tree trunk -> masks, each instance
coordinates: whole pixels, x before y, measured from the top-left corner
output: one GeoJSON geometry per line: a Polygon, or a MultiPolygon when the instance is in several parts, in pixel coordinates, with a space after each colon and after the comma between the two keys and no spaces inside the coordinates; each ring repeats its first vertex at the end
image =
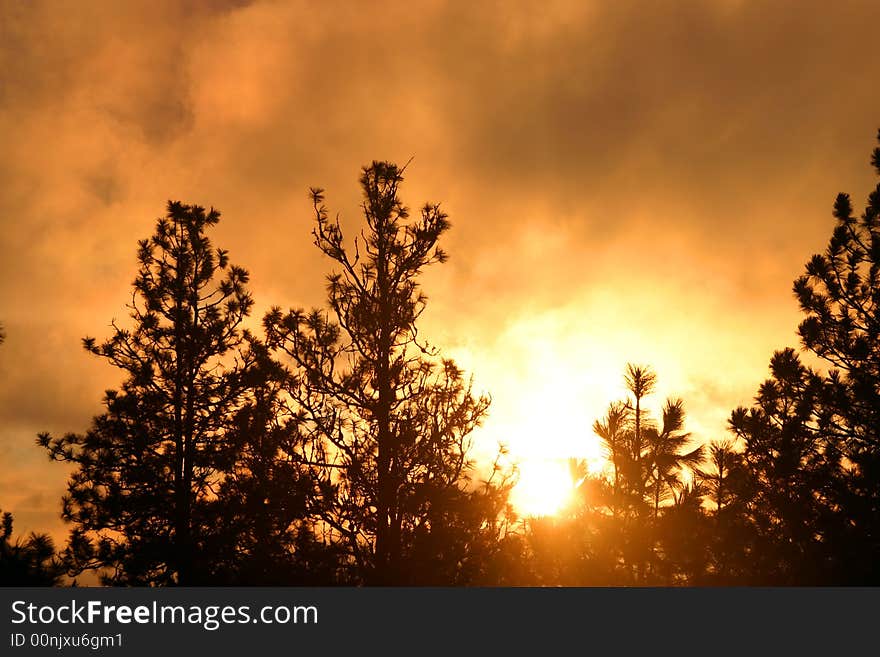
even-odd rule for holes
{"type": "Polygon", "coordinates": [[[392,515],[395,508],[394,499],[396,495],[392,469],[393,461],[394,436],[391,430],[391,409],[393,394],[390,368],[392,355],[391,306],[392,302],[388,272],[388,265],[383,230],[377,225],[377,233],[380,238],[377,251],[377,285],[380,321],[379,326],[376,381],[378,390],[377,421],[377,531],[376,536],[374,585],[387,586],[396,583],[396,556],[400,552],[395,542],[399,543],[399,537],[394,536],[392,515]]]}

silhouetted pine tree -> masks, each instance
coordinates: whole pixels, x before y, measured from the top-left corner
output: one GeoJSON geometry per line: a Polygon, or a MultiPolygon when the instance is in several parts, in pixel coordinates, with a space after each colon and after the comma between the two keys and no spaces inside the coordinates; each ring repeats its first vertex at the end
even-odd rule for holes
{"type": "Polygon", "coordinates": [[[338,221],[329,220],[320,189],[312,192],[317,221],[315,243],[339,268],[328,277],[328,311],[273,311],[264,319],[270,343],[290,356],[295,384],[288,391],[303,411],[310,436],[324,446],[322,452],[313,454],[314,469],[321,480],[321,491],[328,504],[321,517],[335,540],[346,547],[355,577],[369,584],[462,583],[475,577],[476,562],[495,547],[499,528],[495,521],[506,501],[506,485],[477,485],[472,481],[471,432],[485,417],[490,399],[476,396],[459,368],[419,341],[416,324],[427,302],[417,281],[424,267],[447,260],[437,243],[450,224],[438,205],[426,205],[414,221],[397,194],[403,172],[391,163],[375,162],[360,177],[366,227],[352,249],[346,248],[338,221]]]}
{"type": "Polygon", "coordinates": [[[711,517],[708,524],[707,547],[709,554],[709,563],[704,577],[700,583],[715,585],[749,584],[753,579],[754,565],[759,558],[755,556],[757,535],[748,510],[754,502],[757,490],[756,482],[747,468],[743,455],[732,440],[725,439],[710,443],[707,460],[696,471],[697,480],[705,491],[706,508],[711,517]]]}
{"type": "Polygon", "coordinates": [[[13,515],[6,511],[0,521],[0,586],[55,586],[60,584],[65,570],[56,557],[54,543],[48,535],[32,533],[25,539],[12,540],[13,524],[13,515]]]}
{"type": "Polygon", "coordinates": [[[844,528],[835,503],[839,482],[843,473],[840,453],[821,428],[827,421],[828,388],[821,375],[804,365],[792,348],[774,353],[770,367],[772,376],[761,385],[753,407],[734,410],[729,421],[730,428],[744,444],[742,457],[752,484],[747,488],[748,498],[739,500],[754,526],[755,544],[751,557],[754,583],[792,585],[831,583],[834,577],[834,551],[831,547],[835,534],[844,528]]]}
{"type": "MultiPolygon", "coordinates": [[[[845,579],[854,583],[880,583],[880,414],[880,185],[879,181],[868,197],[864,212],[856,219],[848,194],[839,194],[834,205],[835,229],[824,253],[814,255],[807,265],[805,274],[794,282],[794,292],[806,317],[798,327],[802,345],[833,366],[826,383],[831,389],[826,420],[821,427],[833,448],[842,456],[842,465],[846,472],[846,485],[836,503],[849,517],[846,534],[836,539],[838,552],[845,553],[845,579]]],[[[880,176],[880,146],[872,152],[871,164],[880,176]]]]}
{"type": "Polygon", "coordinates": [[[697,571],[702,572],[705,559],[695,540],[689,544],[691,565],[683,569],[677,568],[675,549],[668,538],[676,531],[671,515],[679,527],[686,521],[694,525],[702,522],[700,504],[702,490],[684,476],[701,464],[704,456],[702,447],[691,447],[690,435],[683,431],[685,415],[683,401],[667,400],[663,408],[660,425],[652,419],[644,406],[645,400],[655,389],[656,375],[649,368],[628,364],[623,378],[632,397],[611,404],[605,416],[593,424],[593,431],[601,439],[609,460],[610,474],[598,478],[586,476],[586,468],[581,466],[580,504],[576,507],[575,521],[590,538],[580,555],[587,561],[581,567],[580,580],[615,584],[684,583],[697,571]]]}
{"type": "Polygon", "coordinates": [[[650,506],[648,499],[649,468],[645,462],[648,447],[647,430],[654,427],[642,405],[644,398],[652,393],[656,385],[656,374],[648,368],[628,363],[624,377],[627,388],[633,397],[624,403],[631,412],[630,425],[625,442],[628,447],[624,452],[625,457],[622,466],[624,474],[625,490],[629,499],[630,510],[641,516],[650,506]]]}
{"type": "Polygon", "coordinates": [[[230,419],[241,402],[251,358],[248,352],[248,335],[240,328],[252,305],[246,270],[229,264],[227,252],[213,247],[205,232],[221,219],[217,210],[169,201],[166,217],[158,219],[153,237],[139,242],[139,268],[129,309],[131,325],[113,324],[114,334],[101,345],[93,338],[84,339],[84,347],[123,371],[126,378],[119,389],[106,391],[105,410],[84,434],[68,434],[56,439],[44,433],[37,439],[53,459],[75,465],[63,500],[62,517],[74,525],[67,555],[72,569],[102,568],[107,582],[118,584],[196,584],[209,582],[211,565],[200,555],[211,552],[209,531],[216,523],[215,493],[235,458],[227,435],[230,419]]]}
{"type": "MultiPolygon", "coordinates": [[[[776,353],[771,361],[772,378],[762,385],[752,409],[738,409],[731,415],[730,426],[746,445],[742,454],[750,481],[736,501],[746,508],[753,526],[752,581],[760,583],[806,584],[873,584],[880,580],[880,453],[880,195],[880,183],[869,196],[865,212],[856,220],[848,195],[839,194],[833,207],[836,224],[825,253],[814,255],[792,287],[806,317],[798,327],[802,345],[831,367],[826,373],[806,367],[791,348],[776,353]]],[[[873,151],[872,164],[880,174],[880,147],[873,151]]]]}

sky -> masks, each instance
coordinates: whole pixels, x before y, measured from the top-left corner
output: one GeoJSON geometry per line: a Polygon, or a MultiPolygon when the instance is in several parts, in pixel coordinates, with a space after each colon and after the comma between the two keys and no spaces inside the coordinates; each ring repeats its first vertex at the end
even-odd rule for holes
{"type": "Polygon", "coordinates": [[[874,183],[868,160],[880,122],[880,50],[875,45],[880,3],[866,2],[487,2],[151,2],[7,2],[0,5],[0,314],[8,338],[0,348],[0,509],[14,511],[17,531],[66,532],[58,516],[68,471],[33,444],[37,431],[83,431],[100,408],[103,391],[120,383],[120,372],[80,348],[82,336],[107,337],[112,318],[123,318],[136,268],[136,241],[149,235],[168,198],[219,208],[224,215],[212,238],[252,274],[255,326],[267,308],[321,305],[329,266],[311,243],[310,186],[320,186],[349,234],[360,225],[358,171],[373,160],[409,161],[401,196],[412,208],[439,201],[453,224],[442,245],[451,258],[422,277],[430,301],[419,332],[457,361],[493,399],[489,417],[477,436],[479,454],[488,454],[499,440],[531,467],[597,454],[591,423],[623,392],[622,373],[628,361],[652,366],[659,379],[654,409],[668,396],[683,398],[694,441],[722,438],[730,411],[752,400],[774,349],[796,344],[799,312],[790,287],[811,254],[823,249],[832,229],[831,206],[838,191],[851,192],[858,209],[874,183]]]}

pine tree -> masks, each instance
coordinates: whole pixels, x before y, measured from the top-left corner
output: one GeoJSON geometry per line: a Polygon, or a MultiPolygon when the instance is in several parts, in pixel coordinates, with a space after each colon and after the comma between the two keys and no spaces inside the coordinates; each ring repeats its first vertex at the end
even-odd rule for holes
{"type": "Polygon", "coordinates": [[[7,512],[0,515],[0,586],[56,586],[60,584],[64,573],[63,565],[56,556],[54,542],[47,534],[30,533],[26,539],[13,539],[13,515],[7,512]]]}
{"type": "Polygon", "coordinates": [[[321,517],[336,541],[346,546],[355,579],[378,585],[425,582],[433,569],[449,583],[462,581],[460,553],[479,544],[474,537],[498,531],[495,519],[506,499],[505,486],[474,486],[470,434],[485,417],[490,399],[474,395],[470,384],[456,364],[419,340],[417,322],[427,303],[418,281],[424,268],[447,259],[437,243],[450,224],[438,205],[426,204],[414,220],[398,196],[403,171],[391,163],[376,162],[364,168],[360,180],[366,229],[348,250],[339,223],[328,218],[322,190],[311,190],[316,216],[315,245],[339,267],[328,278],[328,311],[272,311],[264,320],[270,343],[290,356],[295,384],[288,392],[305,414],[311,437],[322,447],[311,458],[329,506],[321,517]]]}
{"type": "Polygon", "coordinates": [[[190,585],[209,581],[208,564],[199,555],[210,550],[207,544],[217,510],[211,503],[234,458],[226,435],[229,421],[244,392],[250,360],[247,335],[241,324],[251,309],[252,299],[246,288],[248,272],[229,263],[227,252],[213,247],[205,232],[220,221],[219,211],[169,201],[166,216],[157,221],[153,236],[138,243],[139,268],[129,306],[130,327],[113,322],[113,336],[99,345],[94,338],[84,338],[84,348],[123,371],[125,378],[119,389],[106,391],[105,412],[95,418],[90,429],[82,434],[71,433],[57,438],[42,433],[37,440],[53,459],[75,465],[63,500],[62,517],[74,525],[67,553],[72,569],[101,568],[107,582],[119,584],[171,584],[190,585]]]}
{"type": "MultiPolygon", "coordinates": [[[[836,503],[849,515],[850,521],[845,536],[839,538],[841,552],[847,552],[847,578],[857,583],[880,582],[880,488],[876,485],[880,477],[880,185],[880,181],[869,195],[864,212],[856,219],[849,195],[839,194],[834,205],[835,227],[824,254],[815,254],[808,263],[804,274],[794,282],[794,292],[806,317],[798,328],[803,346],[825,360],[832,368],[825,382],[830,389],[825,420],[820,428],[829,440],[829,447],[842,455],[847,481],[836,503]]],[[[879,145],[872,153],[871,164],[880,176],[880,149],[879,145]]]]}
{"type": "MultiPolygon", "coordinates": [[[[685,480],[685,472],[696,469],[704,459],[703,446],[692,447],[690,435],[684,431],[685,412],[682,400],[667,399],[664,405],[659,426],[645,407],[645,400],[655,389],[657,376],[650,368],[628,363],[623,379],[632,397],[611,404],[605,416],[593,424],[593,431],[602,440],[610,462],[611,474],[603,480],[592,482],[590,497],[594,500],[592,510],[582,512],[580,522],[586,528],[601,525],[604,541],[610,545],[602,559],[603,564],[611,562],[618,573],[616,582],[644,584],[663,575],[668,583],[672,583],[675,556],[659,548],[673,523],[663,517],[673,512],[677,522],[698,522],[686,514],[699,515],[699,505],[694,509],[693,500],[701,498],[702,490],[685,480]]],[[[691,573],[697,570],[694,566],[684,570],[691,573]]]]}
{"type": "Polygon", "coordinates": [[[755,548],[752,553],[753,584],[797,585],[831,583],[835,577],[834,560],[841,555],[831,548],[839,532],[845,530],[845,520],[835,505],[843,475],[841,455],[822,428],[828,423],[829,388],[821,375],[803,364],[794,350],[789,348],[775,353],[771,361],[771,377],[762,384],[751,409],[739,408],[732,413],[729,422],[730,429],[744,443],[742,457],[750,481],[734,502],[747,514],[754,528],[755,548]]]}

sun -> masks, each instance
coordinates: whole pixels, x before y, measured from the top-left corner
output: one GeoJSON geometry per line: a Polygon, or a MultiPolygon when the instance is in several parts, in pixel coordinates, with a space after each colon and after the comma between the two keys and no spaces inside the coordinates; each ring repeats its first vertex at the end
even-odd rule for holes
{"type": "Polygon", "coordinates": [[[560,459],[529,459],[518,464],[519,479],[511,494],[511,502],[521,515],[533,517],[558,515],[566,506],[572,502],[575,485],[567,462],[560,459]]]}
{"type": "Polygon", "coordinates": [[[574,499],[575,484],[568,461],[575,458],[591,476],[605,476],[608,466],[608,454],[592,427],[595,420],[605,412],[609,403],[625,396],[621,366],[626,361],[610,348],[607,334],[593,341],[585,339],[581,318],[561,311],[515,320],[489,346],[477,343],[459,346],[452,354],[469,371],[478,372],[478,387],[491,392],[492,403],[488,416],[478,432],[476,459],[490,466],[496,458],[498,445],[505,447],[505,464],[515,464],[519,471],[518,482],[511,491],[510,501],[517,514],[525,517],[559,515],[574,499]]]}

